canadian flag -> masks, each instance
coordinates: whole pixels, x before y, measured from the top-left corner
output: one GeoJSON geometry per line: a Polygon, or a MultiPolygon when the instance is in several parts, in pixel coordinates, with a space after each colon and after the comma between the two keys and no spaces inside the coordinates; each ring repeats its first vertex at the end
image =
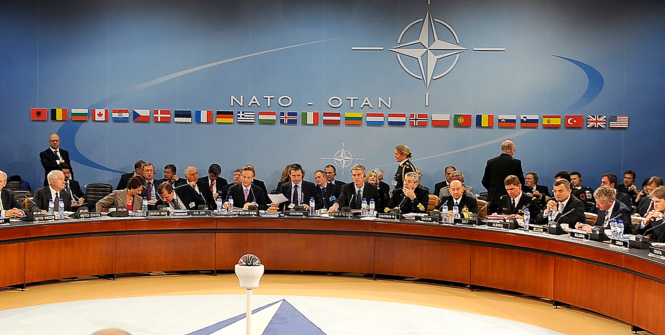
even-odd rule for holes
{"type": "Polygon", "coordinates": [[[104,121],[108,121],[108,109],[93,109],[93,121],[98,121],[102,122],[104,121]]]}

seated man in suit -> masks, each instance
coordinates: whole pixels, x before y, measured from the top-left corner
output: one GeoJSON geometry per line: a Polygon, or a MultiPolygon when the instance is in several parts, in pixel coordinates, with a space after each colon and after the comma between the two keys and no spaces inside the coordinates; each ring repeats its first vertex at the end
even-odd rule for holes
{"type": "Polygon", "coordinates": [[[242,208],[246,209],[252,204],[257,206],[259,210],[267,210],[267,201],[262,189],[258,186],[252,183],[255,172],[253,166],[249,165],[241,168],[241,183],[229,187],[226,201],[224,204],[224,208],[228,208],[228,198],[233,197],[235,208],[242,208]]]}
{"type": "MultiPolygon", "coordinates": [[[[220,194],[218,195],[222,197],[222,199],[226,199],[228,194],[228,190],[231,186],[242,183],[241,182],[241,175],[242,169],[239,168],[234,170],[233,177],[233,183],[229,184],[223,186],[220,194]]],[[[267,197],[267,193],[266,196],[266,200],[270,200],[267,197]]]]}
{"type": "Polygon", "coordinates": [[[319,190],[314,183],[303,180],[305,172],[300,164],[292,164],[289,168],[289,172],[290,182],[282,183],[278,192],[283,194],[289,200],[281,204],[272,203],[271,207],[280,207],[281,212],[287,208],[291,208],[295,206],[302,206],[309,211],[309,204],[310,198],[314,198],[315,202],[315,209],[319,209],[323,207],[320,191],[319,190]]]}
{"type": "MultiPolygon", "coordinates": [[[[379,190],[383,195],[383,199],[389,199],[390,197],[390,185],[387,183],[383,181],[384,176],[384,172],[382,169],[378,168],[373,171],[377,173],[377,177],[379,180],[379,190]]],[[[386,203],[384,204],[387,204],[387,200],[386,203]]]]}
{"type": "MultiPolygon", "coordinates": [[[[261,188],[266,195],[266,199],[267,197],[268,192],[264,182],[255,178],[252,183],[257,186],[261,188]]],[[[245,166],[253,168],[254,170],[254,166],[252,164],[248,164],[245,166]]]]}
{"type": "Polygon", "coordinates": [[[143,170],[142,175],[146,182],[146,187],[141,194],[141,197],[147,198],[149,206],[154,204],[158,201],[157,192],[157,188],[164,180],[158,180],[154,178],[155,174],[154,166],[152,163],[146,162],[143,166],[143,170]]]}
{"type": "MultiPolygon", "coordinates": [[[[472,199],[477,200],[477,198],[472,187],[464,184],[464,176],[462,172],[460,171],[454,171],[451,175],[451,181],[456,180],[460,181],[463,185],[465,189],[465,193],[467,197],[474,198],[472,199]]],[[[442,199],[446,197],[450,196],[449,189],[450,186],[444,186],[440,191],[438,195],[439,198],[442,199]]]]}
{"type": "Polygon", "coordinates": [[[585,222],[584,205],[577,197],[572,196],[571,184],[568,180],[561,178],[554,182],[553,187],[554,199],[549,200],[546,206],[536,219],[536,223],[541,224],[548,224],[548,215],[551,210],[554,216],[554,221],[558,224],[567,223],[571,229],[577,222],[585,222]]]}
{"type": "Polygon", "coordinates": [[[541,208],[545,207],[547,202],[551,196],[547,186],[543,185],[538,185],[539,175],[535,172],[530,171],[525,176],[525,186],[522,191],[529,197],[536,197],[538,206],[541,208]]]}
{"type": "Polygon", "coordinates": [[[46,214],[49,207],[49,203],[52,198],[54,201],[54,207],[55,211],[59,211],[59,200],[62,199],[65,207],[64,208],[65,211],[72,211],[71,202],[71,197],[69,193],[65,191],[63,191],[65,186],[65,178],[63,173],[58,170],[52,170],[47,176],[47,178],[49,185],[35,190],[33,202],[31,205],[31,213],[41,213],[46,214]]]}
{"type": "Polygon", "coordinates": [[[172,209],[181,209],[194,210],[198,209],[198,206],[206,205],[204,200],[191,186],[187,184],[172,188],[169,182],[163,182],[158,186],[157,190],[160,200],[157,201],[156,205],[164,205],[172,209]]]}
{"type": "Polygon", "coordinates": [[[164,181],[167,181],[171,183],[172,187],[176,187],[181,185],[187,183],[186,179],[180,178],[177,175],[177,167],[173,164],[167,164],[164,168],[164,181]]]}
{"type": "Polygon", "coordinates": [[[329,183],[326,178],[325,172],[321,170],[317,170],[314,175],[317,186],[321,193],[323,208],[327,208],[331,207],[339,196],[341,192],[341,188],[333,183],[329,183]]]}
{"type": "Polygon", "coordinates": [[[218,164],[211,164],[208,169],[208,176],[199,178],[199,182],[207,185],[210,190],[212,195],[212,199],[216,199],[220,196],[225,195],[224,188],[224,186],[228,184],[227,179],[220,177],[222,170],[221,166],[218,164]]]}
{"type": "Polygon", "coordinates": [[[215,202],[216,198],[214,198],[208,183],[206,181],[199,179],[197,169],[192,166],[188,166],[184,172],[187,182],[196,192],[202,196],[206,204],[210,210],[216,210],[217,207],[215,202]]]}
{"type": "Polygon", "coordinates": [[[456,171],[456,168],[453,166],[447,166],[444,170],[445,176],[445,180],[435,184],[434,193],[431,193],[438,196],[439,196],[441,189],[448,186],[452,180],[452,173],[456,171]]]}
{"type": "Polygon", "coordinates": [[[78,181],[71,179],[71,168],[68,163],[63,163],[61,169],[65,177],[65,191],[69,192],[73,199],[72,204],[72,208],[77,208],[85,204],[84,194],[80,187],[78,181]]]}
{"type": "Polygon", "coordinates": [[[649,234],[651,232],[653,233],[652,240],[660,243],[665,242],[665,226],[663,223],[663,219],[665,211],[665,187],[660,186],[653,190],[652,189],[650,196],[653,201],[653,210],[646,215],[645,220],[640,225],[635,234],[643,235],[645,233],[649,234]]]}
{"type": "Polygon", "coordinates": [[[324,169],[326,176],[327,181],[336,185],[341,188],[345,183],[341,181],[337,180],[335,180],[336,174],[336,169],[334,165],[327,165],[324,169]]]}
{"type": "MultiPolygon", "coordinates": [[[[610,228],[610,223],[613,219],[622,220],[624,227],[624,233],[628,234],[632,234],[631,210],[624,204],[622,202],[616,201],[616,190],[608,186],[600,186],[594,193],[594,197],[596,200],[596,206],[599,211],[597,219],[594,225],[597,227],[610,228]]],[[[577,229],[592,232],[592,227],[584,223],[577,223],[575,227],[577,229]]]]}
{"type": "MultiPolygon", "coordinates": [[[[601,186],[608,186],[616,190],[616,186],[618,181],[617,175],[610,173],[604,173],[601,179],[601,186]]],[[[625,204],[632,212],[632,200],[628,194],[617,192],[616,196],[616,200],[617,200],[625,204]]]]}
{"type": "Polygon", "coordinates": [[[385,205],[380,203],[380,197],[378,189],[376,186],[365,182],[365,167],[360,164],[355,164],[351,169],[351,175],[354,182],[345,184],[341,188],[341,192],[339,196],[332,206],[328,209],[330,213],[336,211],[343,207],[349,207],[352,209],[361,209],[362,201],[364,197],[367,201],[368,205],[372,198],[375,200],[375,208],[380,208],[385,205]]]}
{"type": "Polygon", "coordinates": [[[653,176],[646,181],[642,191],[637,195],[638,202],[637,206],[638,212],[636,215],[641,217],[645,217],[648,212],[652,211],[654,206],[653,201],[649,196],[652,191],[658,187],[664,185],[663,179],[657,176],[653,176]]]}
{"type": "Polygon", "coordinates": [[[477,199],[472,198],[468,196],[466,192],[465,187],[460,180],[452,180],[449,186],[448,190],[451,195],[441,198],[441,207],[443,204],[447,204],[449,210],[448,214],[449,218],[453,216],[453,210],[454,205],[457,205],[460,212],[469,212],[474,214],[478,214],[478,210],[477,199]]]}
{"type": "Polygon", "coordinates": [[[386,213],[393,208],[398,209],[404,214],[409,213],[426,213],[429,201],[429,191],[421,185],[419,183],[419,175],[415,172],[409,172],[405,175],[403,188],[394,191],[393,196],[389,201],[385,209],[386,213]]]}
{"type": "Polygon", "coordinates": [[[6,186],[7,178],[8,178],[6,173],[0,170],[0,217],[9,217],[13,218],[25,216],[25,210],[23,205],[18,202],[15,198],[13,191],[3,188],[6,186]]]}
{"type": "Polygon", "coordinates": [[[632,170],[626,170],[623,175],[623,183],[616,186],[617,191],[622,193],[627,194],[632,198],[633,204],[637,204],[635,201],[638,195],[639,191],[634,183],[636,178],[636,173],[632,170]]]}
{"type": "Polygon", "coordinates": [[[532,217],[537,217],[540,213],[540,208],[538,205],[538,198],[534,196],[529,196],[522,191],[522,186],[516,175],[509,175],[504,182],[507,194],[500,197],[498,214],[509,215],[521,219],[523,218],[524,210],[528,209],[532,217]]]}
{"type": "Polygon", "coordinates": [[[570,172],[570,174],[572,194],[581,200],[585,205],[585,210],[588,212],[595,212],[595,202],[593,194],[594,190],[590,187],[582,185],[582,178],[581,173],[577,171],[570,172]]]}
{"type": "Polygon", "coordinates": [[[142,160],[138,160],[134,165],[135,171],[131,173],[127,173],[122,175],[116,187],[116,190],[120,190],[125,189],[127,188],[127,184],[130,178],[136,175],[140,175],[143,176],[143,165],[147,163],[146,162],[142,160]]]}

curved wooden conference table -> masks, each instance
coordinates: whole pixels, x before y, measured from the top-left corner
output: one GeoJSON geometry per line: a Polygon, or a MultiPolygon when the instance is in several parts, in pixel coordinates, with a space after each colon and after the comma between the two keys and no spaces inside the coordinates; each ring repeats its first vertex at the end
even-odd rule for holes
{"type": "Polygon", "coordinates": [[[572,305],[600,313],[654,333],[665,334],[665,261],[648,256],[646,250],[619,251],[605,243],[572,241],[566,235],[556,236],[482,227],[441,225],[427,223],[374,221],[339,219],[294,219],[213,217],[209,218],[180,218],[146,219],[139,218],[74,220],[37,224],[16,222],[0,228],[0,287],[11,286],[69,277],[157,271],[214,270],[231,270],[244,253],[256,253],[268,270],[292,270],[378,274],[423,278],[513,291],[572,305]]]}

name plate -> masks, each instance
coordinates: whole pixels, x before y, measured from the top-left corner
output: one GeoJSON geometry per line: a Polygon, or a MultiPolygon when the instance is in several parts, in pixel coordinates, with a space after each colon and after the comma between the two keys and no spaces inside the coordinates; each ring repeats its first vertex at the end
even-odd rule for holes
{"type": "Polygon", "coordinates": [[[436,222],[436,223],[440,222],[441,218],[440,216],[420,216],[415,219],[424,222],[436,222]]]}
{"type": "Polygon", "coordinates": [[[570,237],[573,238],[588,241],[590,240],[590,235],[589,233],[573,232],[571,230],[570,235],[570,237]]]}
{"type": "Polygon", "coordinates": [[[328,212],[329,217],[338,218],[353,218],[354,215],[353,212],[347,212],[338,211],[334,212],[328,212]]]}
{"type": "Polygon", "coordinates": [[[299,217],[303,218],[305,217],[309,217],[309,212],[305,211],[287,211],[283,214],[287,217],[295,217],[295,218],[299,217]]]}
{"type": "Polygon", "coordinates": [[[480,221],[476,218],[461,218],[459,219],[454,219],[454,223],[457,224],[464,224],[478,226],[480,221]]]}
{"type": "Polygon", "coordinates": [[[614,246],[626,249],[629,249],[629,241],[624,241],[616,239],[612,239],[610,243],[614,246]]]}
{"type": "Polygon", "coordinates": [[[97,212],[77,212],[75,215],[76,218],[80,219],[99,218],[101,217],[101,213],[97,212]]]}
{"type": "Polygon", "coordinates": [[[609,241],[610,239],[599,229],[594,229],[590,235],[590,239],[596,241],[600,242],[609,241]]]}
{"type": "Polygon", "coordinates": [[[487,224],[490,227],[505,229],[516,229],[517,225],[518,224],[514,221],[507,222],[493,221],[488,221],[487,224]]]}
{"type": "Polygon", "coordinates": [[[34,221],[46,221],[55,220],[56,218],[56,216],[52,214],[50,215],[35,214],[33,217],[34,219],[34,221]]]}
{"type": "Polygon", "coordinates": [[[399,221],[401,219],[401,215],[400,214],[390,213],[378,213],[377,216],[379,219],[390,220],[395,220],[399,221]]]}
{"type": "Polygon", "coordinates": [[[651,246],[649,249],[651,254],[661,257],[665,257],[665,250],[663,249],[651,246]]]}
{"type": "Polygon", "coordinates": [[[187,216],[202,217],[208,217],[212,216],[212,211],[210,210],[191,210],[187,212],[187,216]]]}
{"type": "Polygon", "coordinates": [[[233,212],[233,216],[244,217],[257,217],[259,216],[259,212],[257,211],[246,210],[242,209],[244,210],[238,210],[233,212]]]}
{"type": "Polygon", "coordinates": [[[535,232],[538,233],[548,233],[548,227],[545,225],[529,225],[529,231],[535,232]]]}
{"type": "Polygon", "coordinates": [[[147,217],[149,218],[160,217],[164,217],[169,216],[169,211],[167,210],[148,210],[147,213],[147,217]]]}

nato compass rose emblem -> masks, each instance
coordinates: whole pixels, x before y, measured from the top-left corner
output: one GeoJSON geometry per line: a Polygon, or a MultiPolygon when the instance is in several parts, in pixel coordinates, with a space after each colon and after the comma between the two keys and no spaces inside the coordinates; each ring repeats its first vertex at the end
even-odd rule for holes
{"type": "Polygon", "coordinates": [[[359,157],[354,158],[352,154],[344,148],[344,143],[342,143],[342,149],[337,151],[333,157],[323,157],[322,160],[333,160],[334,164],[339,168],[344,169],[352,165],[353,160],[364,160],[364,158],[357,158],[359,157]]]}

